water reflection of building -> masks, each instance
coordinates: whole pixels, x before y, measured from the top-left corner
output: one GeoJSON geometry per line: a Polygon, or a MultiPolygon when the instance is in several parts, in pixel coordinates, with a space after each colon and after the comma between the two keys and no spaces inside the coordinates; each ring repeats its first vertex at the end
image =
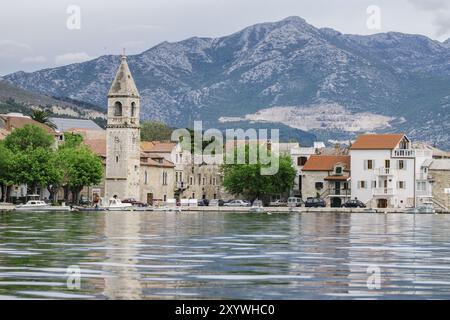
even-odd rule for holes
{"type": "Polygon", "coordinates": [[[138,299],[143,297],[142,290],[141,277],[137,267],[138,262],[139,246],[141,239],[140,235],[141,215],[132,213],[112,213],[104,215],[105,258],[103,262],[104,266],[103,268],[105,273],[110,276],[105,277],[104,290],[105,296],[110,299],[138,299]]]}

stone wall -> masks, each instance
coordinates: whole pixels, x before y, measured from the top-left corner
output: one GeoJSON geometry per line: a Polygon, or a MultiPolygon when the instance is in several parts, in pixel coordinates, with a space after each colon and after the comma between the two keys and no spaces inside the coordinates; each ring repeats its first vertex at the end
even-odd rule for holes
{"type": "Polygon", "coordinates": [[[429,174],[434,178],[433,191],[433,198],[439,202],[447,206],[448,207],[450,207],[450,195],[444,193],[444,189],[446,188],[450,188],[450,170],[431,170],[430,168],[429,174]]]}

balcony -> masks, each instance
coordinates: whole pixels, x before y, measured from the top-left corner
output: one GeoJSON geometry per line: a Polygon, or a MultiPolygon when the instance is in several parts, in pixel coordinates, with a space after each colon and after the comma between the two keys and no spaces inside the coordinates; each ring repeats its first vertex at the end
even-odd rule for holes
{"type": "Polygon", "coordinates": [[[433,177],[432,176],[427,174],[428,173],[417,173],[416,176],[416,180],[419,181],[432,181],[433,179],[433,177]]]}
{"type": "Polygon", "coordinates": [[[395,158],[405,158],[424,157],[432,157],[432,152],[431,150],[417,149],[394,149],[392,152],[392,157],[395,158]]]}
{"type": "Polygon", "coordinates": [[[387,176],[394,175],[396,171],[396,170],[391,168],[387,168],[381,167],[383,168],[378,168],[374,170],[375,174],[378,175],[383,176],[387,176]]]}
{"type": "Polygon", "coordinates": [[[430,198],[432,197],[432,193],[431,190],[416,190],[416,197],[421,197],[430,198]]]}
{"type": "Polygon", "coordinates": [[[342,189],[330,188],[328,191],[328,197],[350,197],[351,195],[351,190],[349,189],[342,189]]]}
{"type": "Polygon", "coordinates": [[[127,117],[113,116],[115,117],[109,117],[108,120],[108,124],[126,124],[124,123],[131,124],[135,124],[138,122],[136,117],[131,117],[133,118],[127,117]]]}
{"type": "Polygon", "coordinates": [[[393,196],[394,194],[394,189],[392,188],[376,188],[374,189],[373,190],[373,196],[393,196]]]}

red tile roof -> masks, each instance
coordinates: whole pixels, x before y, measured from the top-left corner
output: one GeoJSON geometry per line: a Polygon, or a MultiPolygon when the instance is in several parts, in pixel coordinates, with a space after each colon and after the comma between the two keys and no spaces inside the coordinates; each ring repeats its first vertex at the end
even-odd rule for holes
{"type": "Polygon", "coordinates": [[[171,142],[149,141],[142,141],[141,144],[141,149],[143,152],[152,153],[171,153],[176,144],[171,142]]]}
{"type": "Polygon", "coordinates": [[[302,170],[305,171],[332,171],[335,165],[339,163],[343,164],[345,170],[349,170],[350,166],[350,156],[342,156],[320,155],[312,155],[307,161],[302,170]]]}
{"type": "Polygon", "coordinates": [[[155,157],[141,157],[141,165],[144,166],[149,166],[167,168],[174,168],[175,166],[173,163],[163,158],[155,157]]]}
{"type": "Polygon", "coordinates": [[[405,134],[370,134],[366,135],[362,135],[358,137],[351,147],[351,150],[369,150],[373,149],[377,150],[388,149],[394,149],[405,136],[405,134]]]}
{"type": "Polygon", "coordinates": [[[93,152],[99,156],[105,156],[106,158],[106,139],[87,139],[83,141],[85,145],[87,145],[92,151],[93,152]]]}
{"type": "Polygon", "coordinates": [[[61,135],[48,126],[39,122],[36,121],[27,116],[4,115],[0,115],[0,119],[1,117],[5,123],[5,125],[3,129],[9,132],[10,132],[15,129],[21,128],[27,125],[35,125],[40,127],[47,131],[49,133],[53,135],[61,135]]]}

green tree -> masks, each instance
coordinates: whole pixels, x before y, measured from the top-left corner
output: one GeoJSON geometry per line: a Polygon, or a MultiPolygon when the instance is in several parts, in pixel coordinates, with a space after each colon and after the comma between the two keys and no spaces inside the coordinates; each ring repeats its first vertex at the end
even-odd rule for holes
{"type": "Polygon", "coordinates": [[[5,146],[10,150],[14,152],[26,151],[30,149],[42,148],[45,149],[50,149],[54,142],[54,137],[45,131],[47,130],[35,125],[25,125],[24,127],[13,130],[5,139],[5,146]]]}
{"type": "Polygon", "coordinates": [[[64,164],[65,171],[64,172],[63,179],[66,185],[66,188],[72,192],[72,198],[73,202],[78,202],[80,193],[84,187],[100,183],[103,175],[103,166],[100,158],[84,145],[74,148],[69,147],[67,148],[62,148],[59,155],[59,161],[64,164]]]}
{"type": "Polygon", "coordinates": [[[42,147],[34,148],[29,147],[29,148],[23,151],[18,151],[13,154],[11,168],[13,175],[13,180],[15,184],[25,184],[30,187],[33,193],[37,193],[37,187],[41,187],[46,186],[56,180],[58,176],[57,168],[54,167],[52,162],[55,152],[51,149],[47,149],[42,147]]]}
{"type": "Polygon", "coordinates": [[[141,124],[141,140],[146,141],[170,141],[173,129],[166,125],[165,123],[157,121],[146,121],[141,124]]]}
{"type": "Polygon", "coordinates": [[[1,195],[0,202],[3,202],[7,200],[11,185],[13,184],[12,173],[11,169],[12,159],[13,156],[11,151],[6,147],[3,141],[0,141],[0,189],[1,195]]]}
{"type": "Polygon", "coordinates": [[[44,124],[53,129],[56,129],[56,125],[50,120],[50,116],[48,112],[44,110],[43,110],[36,109],[32,111],[31,116],[32,119],[43,124],[44,124]]]}
{"type": "Polygon", "coordinates": [[[283,193],[289,191],[293,186],[297,171],[293,168],[290,156],[286,155],[281,155],[274,158],[279,161],[279,169],[277,173],[273,175],[261,175],[261,169],[267,165],[262,165],[258,155],[256,164],[249,164],[249,146],[245,147],[245,164],[230,164],[223,164],[222,171],[224,176],[223,185],[228,192],[236,196],[243,196],[252,201],[256,199],[261,199],[270,195],[283,193]]]}

